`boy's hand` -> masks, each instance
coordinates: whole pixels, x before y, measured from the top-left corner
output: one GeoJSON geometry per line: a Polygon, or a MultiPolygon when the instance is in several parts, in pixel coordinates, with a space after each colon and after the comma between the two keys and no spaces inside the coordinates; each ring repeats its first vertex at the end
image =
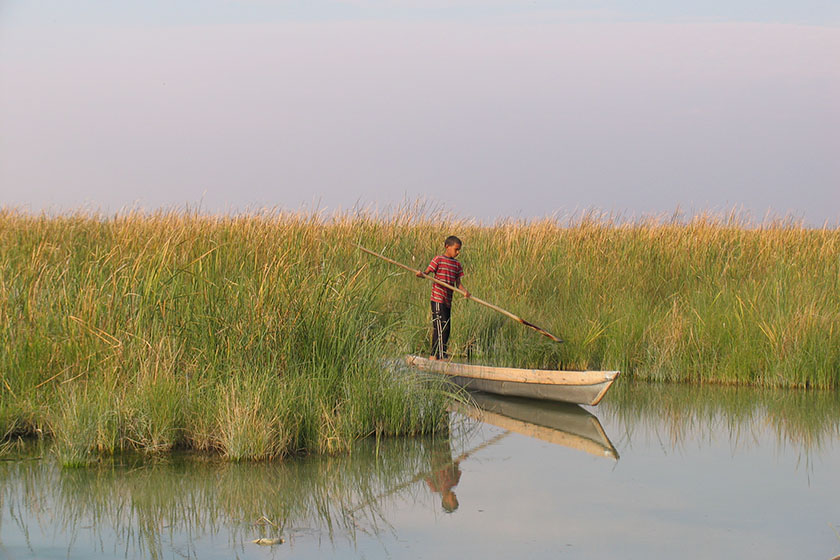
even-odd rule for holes
{"type": "Polygon", "coordinates": [[[464,289],[464,297],[468,299],[471,297],[471,293],[468,290],[464,289]]]}
{"type": "Polygon", "coordinates": [[[419,278],[423,278],[425,275],[422,271],[418,270],[415,275],[419,278]]]}

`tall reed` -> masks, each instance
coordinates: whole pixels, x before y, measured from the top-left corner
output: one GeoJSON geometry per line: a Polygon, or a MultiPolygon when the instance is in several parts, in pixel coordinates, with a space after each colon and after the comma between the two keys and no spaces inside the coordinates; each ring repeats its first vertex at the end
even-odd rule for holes
{"type": "Polygon", "coordinates": [[[339,259],[343,246],[324,235],[324,225],[312,216],[266,216],[212,217],[171,213],[104,218],[89,215],[33,216],[7,211],[0,215],[0,330],[3,434],[31,434],[43,429],[55,436],[60,460],[69,466],[92,460],[96,455],[134,448],[154,453],[185,446],[217,451],[235,460],[274,458],[296,452],[333,452],[346,450],[354,440],[371,435],[399,435],[431,432],[443,427],[446,403],[437,386],[407,378],[383,366],[393,332],[399,328],[400,315],[378,313],[378,285],[368,281],[366,264],[339,259]]]}
{"type": "Polygon", "coordinates": [[[130,213],[113,216],[80,213],[51,216],[0,210],[0,434],[53,434],[65,463],[74,464],[128,448],[157,454],[180,446],[218,452],[234,460],[279,458],[294,452],[343,452],[359,437],[433,432],[444,426],[445,389],[382,366],[384,359],[428,350],[428,284],[356,250],[356,242],[420,269],[453,233],[464,239],[465,282],[477,296],[505,307],[567,340],[559,345],[490,310],[456,298],[451,346],[456,356],[486,363],[535,367],[622,369],[626,378],[767,386],[837,388],[840,368],[840,230],[810,229],[787,222],[754,225],[734,217],[624,222],[589,214],[569,220],[511,221],[485,226],[411,208],[384,215],[360,213],[329,216],[272,212],[233,216],[211,216],[185,212],[130,213]]]}

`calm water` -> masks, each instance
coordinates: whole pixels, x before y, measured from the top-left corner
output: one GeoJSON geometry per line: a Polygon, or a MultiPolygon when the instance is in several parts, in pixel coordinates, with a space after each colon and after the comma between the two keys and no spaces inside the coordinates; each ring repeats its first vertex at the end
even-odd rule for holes
{"type": "Polygon", "coordinates": [[[362,442],[351,456],[307,459],[279,464],[233,465],[211,459],[183,457],[156,461],[126,459],[84,470],[60,470],[43,448],[22,459],[8,451],[0,465],[0,558],[442,558],[462,556],[485,558],[832,558],[840,553],[840,405],[837,394],[618,385],[599,407],[588,409],[509,400],[483,400],[484,413],[466,409],[452,412],[452,437],[403,441],[362,442]],[[286,539],[283,544],[262,547],[250,541],[261,537],[286,539]]]}

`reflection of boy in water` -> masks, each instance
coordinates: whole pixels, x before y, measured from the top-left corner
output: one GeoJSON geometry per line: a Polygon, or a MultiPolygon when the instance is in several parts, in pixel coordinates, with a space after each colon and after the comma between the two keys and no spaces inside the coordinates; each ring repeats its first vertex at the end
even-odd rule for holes
{"type": "Polygon", "coordinates": [[[430,476],[426,477],[426,483],[433,492],[437,492],[441,494],[441,504],[443,509],[448,513],[452,513],[458,508],[459,504],[456,495],[452,489],[458,484],[461,474],[459,466],[459,461],[452,459],[449,447],[448,442],[441,441],[442,445],[435,445],[432,452],[431,463],[433,472],[430,476]]]}

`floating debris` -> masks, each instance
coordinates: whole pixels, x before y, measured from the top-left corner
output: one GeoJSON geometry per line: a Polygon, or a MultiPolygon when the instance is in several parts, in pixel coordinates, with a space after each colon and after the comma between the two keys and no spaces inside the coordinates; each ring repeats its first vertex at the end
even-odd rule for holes
{"type": "Polygon", "coordinates": [[[252,543],[260,545],[268,546],[273,545],[282,544],[286,541],[282,538],[278,537],[279,538],[259,538],[251,541],[252,543]]]}

